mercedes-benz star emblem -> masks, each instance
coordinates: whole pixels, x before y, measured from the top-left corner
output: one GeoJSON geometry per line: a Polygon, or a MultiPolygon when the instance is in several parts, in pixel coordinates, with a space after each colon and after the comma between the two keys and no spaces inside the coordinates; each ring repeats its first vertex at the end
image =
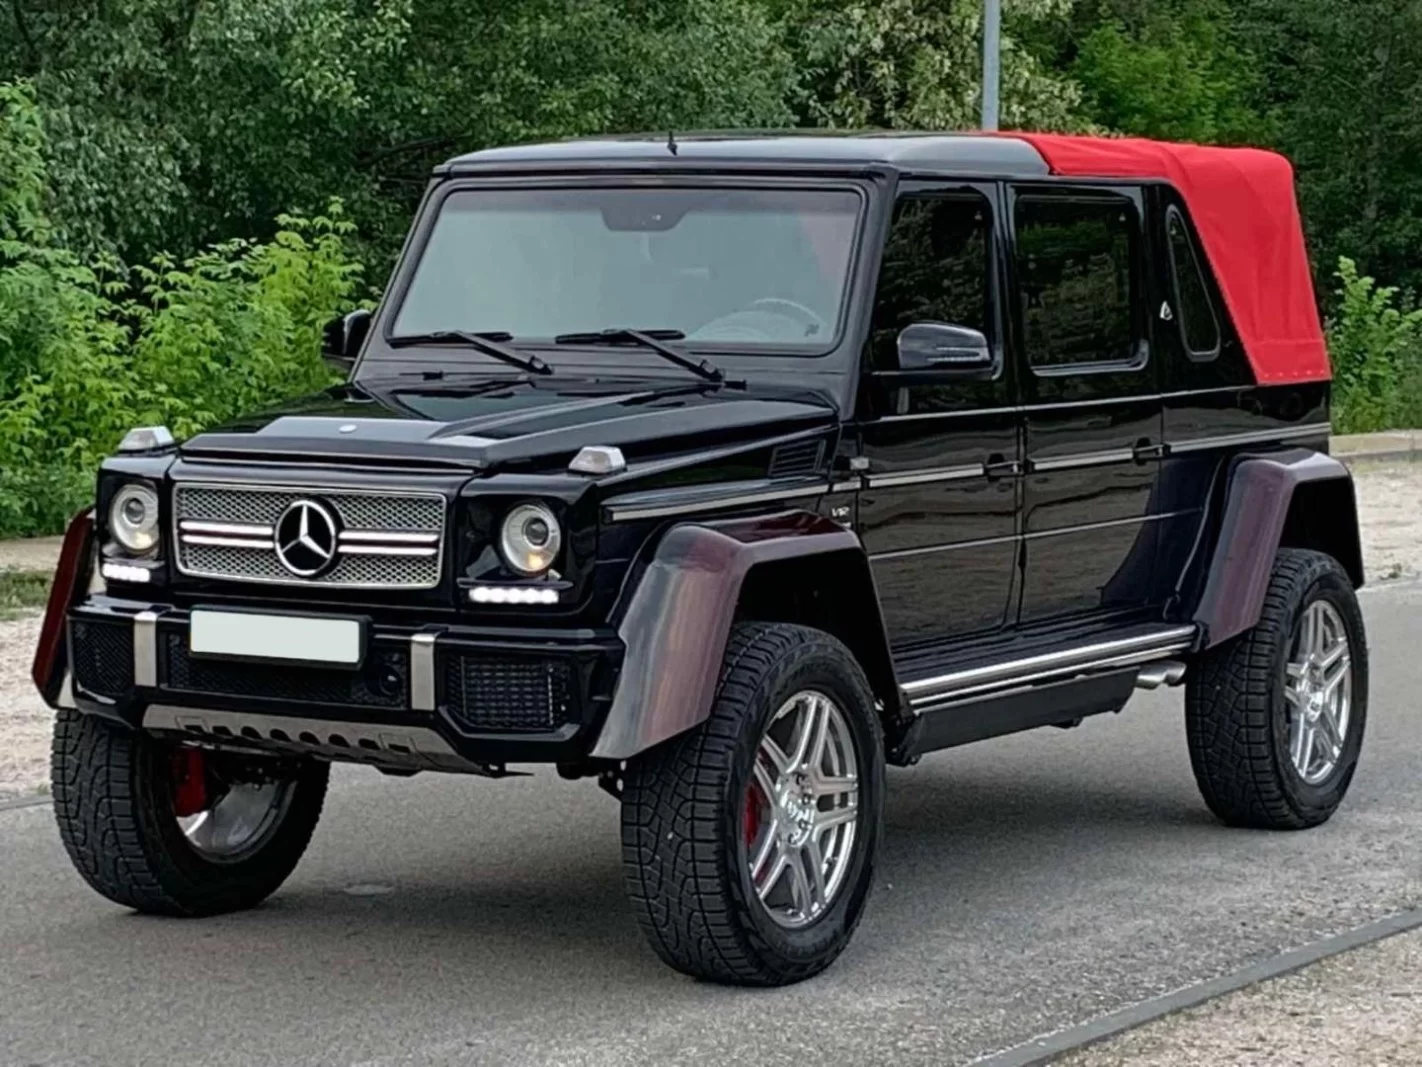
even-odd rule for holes
{"type": "Polygon", "coordinates": [[[336,517],[327,506],[309,499],[301,499],[293,502],[282,512],[275,525],[273,538],[276,555],[284,567],[294,575],[305,578],[316,577],[328,569],[336,560],[339,529],[336,517]]]}

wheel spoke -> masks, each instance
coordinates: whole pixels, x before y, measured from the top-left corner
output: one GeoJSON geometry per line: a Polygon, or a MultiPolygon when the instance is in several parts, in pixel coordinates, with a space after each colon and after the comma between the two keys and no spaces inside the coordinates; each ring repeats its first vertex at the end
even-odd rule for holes
{"type": "Polygon", "coordinates": [[[1297,649],[1297,655],[1300,662],[1307,663],[1314,651],[1314,631],[1316,624],[1316,614],[1314,605],[1309,605],[1304,611],[1300,619],[1300,625],[1297,649]]]}
{"type": "Polygon", "coordinates": [[[1342,742],[1334,710],[1326,706],[1316,721],[1318,738],[1323,742],[1325,758],[1331,761],[1336,760],[1341,753],[1342,747],[1342,742]]]}
{"type": "Polygon", "coordinates": [[[1283,692],[1285,700],[1296,708],[1301,715],[1304,710],[1304,703],[1295,685],[1286,683],[1283,692]]]}
{"type": "Polygon", "coordinates": [[[1309,654],[1317,661],[1328,645],[1328,620],[1325,604],[1320,601],[1314,601],[1308,609],[1311,618],[1309,654]]]}
{"type": "Polygon", "coordinates": [[[753,776],[756,784],[762,792],[767,803],[772,803],[776,794],[776,789],[780,775],[773,766],[774,757],[766,753],[766,761],[757,758],[753,766],[753,776]],[[771,762],[772,766],[766,766],[767,762],[771,762]]]}
{"type": "Polygon", "coordinates": [[[788,755],[784,752],[776,741],[767,733],[761,742],[760,749],[770,761],[776,772],[777,779],[789,774],[793,765],[788,755]]]}
{"type": "Polygon", "coordinates": [[[1327,672],[1334,668],[1340,659],[1347,659],[1349,648],[1346,636],[1340,635],[1321,657],[1319,664],[1320,668],[1327,672]]]}
{"type": "Polygon", "coordinates": [[[812,891],[803,861],[804,857],[804,850],[799,850],[787,865],[789,870],[792,907],[803,917],[809,917],[814,911],[812,891]]]}
{"type": "Polygon", "coordinates": [[[762,872],[768,863],[777,860],[781,857],[781,850],[779,846],[779,830],[778,821],[773,817],[763,829],[763,842],[750,863],[751,876],[754,883],[760,885],[762,872]]]}
{"type": "Polygon", "coordinates": [[[814,824],[815,833],[818,835],[831,828],[854,821],[857,816],[857,803],[851,803],[845,806],[817,812],[814,824]]]}
{"type": "Polygon", "coordinates": [[[1346,653],[1346,644],[1343,654],[1334,660],[1331,669],[1324,675],[1324,694],[1325,700],[1332,700],[1340,685],[1349,676],[1351,659],[1346,653]]]}
{"type": "Polygon", "coordinates": [[[777,847],[774,852],[774,856],[769,866],[769,870],[764,880],[756,884],[756,892],[762,903],[769,896],[790,865],[787,857],[783,850],[777,847]]]}
{"type": "Polygon", "coordinates": [[[811,911],[819,911],[826,904],[826,888],[823,856],[816,837],[812,834],[806,841],[799,856],[800,864],[805,868],[809,881],[809,890],[811,894],[811,911]]]}
{"type": "Polygon", "coordinates": [[[857,776],[842,776],[818,775],[812,780],[811,791],[815,797],[833,797],[848,793],[854,793],[857,789],[857,776]]]}
{"type": "Polygon", "coordinates": [[[1293,726],[1291,752],[1292,760],[1301,773],[1306,773],[1309,755],[1312,751],[1314,730],[1301,715],[1296,718],[1293,726]]]}
{"type": "Polygon", "coordinates": [[[823,732],[828,719],[828,710],[815,694],[807,694],[803,701],[803,711],[799,718],[789,761],[791,769],[798,770],[808,763],[816,745],[822,743],[823,732]]]}

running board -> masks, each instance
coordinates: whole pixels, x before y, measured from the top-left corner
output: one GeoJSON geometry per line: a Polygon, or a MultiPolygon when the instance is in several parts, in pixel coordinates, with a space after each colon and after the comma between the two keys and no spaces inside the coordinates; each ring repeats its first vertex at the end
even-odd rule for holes
{"type": "Polygon", "coordinates": [[[1158,662],[1191,649],[1197,636],[1196,626],[1159,626],[1125,637],[1096,641],[1069,648],[966,668],[905,683],[902,688],[913,716],[917,717],[941,707],[1097,674],[1126,674],[1128,668],[1152,667],[1130,672],[1131,684],[1153,689],[1162,684],[1176,684],[1184,675],[1184,665],[1173,661],[1168,665],[1158,662]]]}
{"type": "Polygon", "coordinates": [[[914,717],[886,757],[896,765],[912,765],[925,753],[1045,726],[1069,727],[1078,725],[1086,716],[1118,711],[1125,706],[1135,687],[1137,671],[1132,666],[1039,685],[1028,685],[988,696],[967,698],[956,703],[936,707],[914,717]]]}

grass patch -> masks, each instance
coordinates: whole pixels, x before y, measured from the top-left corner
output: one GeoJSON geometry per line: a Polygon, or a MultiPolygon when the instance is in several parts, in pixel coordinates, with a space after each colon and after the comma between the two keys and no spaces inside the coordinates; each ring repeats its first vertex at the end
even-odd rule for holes
{"type": "Polygon", "coordinates": [[[0,619],[6,619],[29,613],[46,605],[51,583],[51,574],[41,571],[10,569],[0,569],[0,619]]]}

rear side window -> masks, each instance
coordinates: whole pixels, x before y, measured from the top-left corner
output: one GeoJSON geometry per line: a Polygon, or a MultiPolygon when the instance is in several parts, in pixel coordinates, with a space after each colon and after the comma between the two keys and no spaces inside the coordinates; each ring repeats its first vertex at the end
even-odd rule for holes
{"type": "Polygon", "coordinates": [[[1131,201],[1119,197],[1081,198],[1022,196],[1015,202],[1016,268],[1026,351],[1030,365],[1040,371],[1068,370],[1092,365],[1132,363],[1137,357],[1134,299],[1138,230],[1136,207],[1131,201]]]}
{"type": "Polygon", "coordinates": [[[1166,212],[1167,235],[1179,328],[1189,359],[1206,362],[1217,357],[1221,346],[1220,327],[1211,301],[1202,266],[1186,223],[1180,212],[1173,207],[1166,212]]]}

